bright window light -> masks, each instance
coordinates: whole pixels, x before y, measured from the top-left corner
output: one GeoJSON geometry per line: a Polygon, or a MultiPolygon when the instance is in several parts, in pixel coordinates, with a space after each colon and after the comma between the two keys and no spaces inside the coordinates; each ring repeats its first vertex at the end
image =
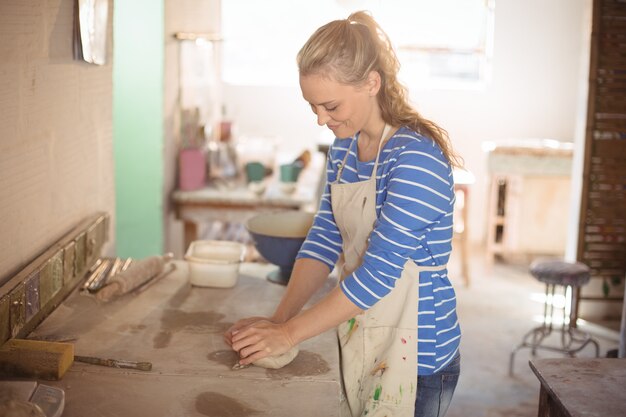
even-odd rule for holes
{"type": "Polygon", "coordinates": [[[492,47],[494,10],[495,0],[319,0],[306,2],[283,0],[222,0],[223,62],[223,80],[227,83],[237,85],[297,85],[296,53],[318,27],[334,19],[343,19],[355,10],[369,10],[390,37],[402,64],[400,78],[407,85],[428,88],[442,86],[449,87],[484,83],[489,79],[492,47]]]}

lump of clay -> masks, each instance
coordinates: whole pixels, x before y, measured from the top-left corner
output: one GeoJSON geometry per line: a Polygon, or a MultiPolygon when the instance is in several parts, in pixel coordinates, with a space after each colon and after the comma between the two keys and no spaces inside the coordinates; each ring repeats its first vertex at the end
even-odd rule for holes
{"type": "Polygon", "coordinates": [[[280,355],[274,356],[269,356],[258,360],[252,363],[253,365],[265,368],[274,369],[279,369],[287,365],[293,361],[299,352],[297,345],[288,351],[280,355]]]}

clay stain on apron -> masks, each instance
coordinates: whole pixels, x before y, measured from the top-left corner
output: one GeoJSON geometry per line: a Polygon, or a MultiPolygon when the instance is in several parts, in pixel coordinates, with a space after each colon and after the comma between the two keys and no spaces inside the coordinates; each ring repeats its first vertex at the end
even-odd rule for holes
{"type": "Polygon", "coordinates": [[[233,398],[214,392],[203,392],[196,397],[195,405],[196,411],[205,416],[212,417],[245,417],[259,414],[259,411],[249,407],[233,398]]]}
{"type": "Polygon", "coordinates": [[[159,332],[153,339],[153,348],[160,349],[169,346],[172,338],[175,333],[183,330],[195,333],[223,333],[233,324],[228,322],[221,322],[225,315],[210,311],[188,312],[177,310],[169,309],[164,311],[161,317],[161,328],[159,332]]]}
{"type": "Polygon", "coordinates": [[[328,373],[330,369],[328,364],[319,354],[310,352],[305,350],[301,350],[295,359],[288,365],[279,369],[266,369],[266,375],[274,379],[280,379],[292,377],[298,377],[322,375],[328,373]]]}

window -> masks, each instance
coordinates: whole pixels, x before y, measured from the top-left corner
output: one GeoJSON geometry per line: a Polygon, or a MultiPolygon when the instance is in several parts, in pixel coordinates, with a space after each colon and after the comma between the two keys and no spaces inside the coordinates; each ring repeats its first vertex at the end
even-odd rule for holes
{"type": "Polygon", "coordinates": [[[488,80],[492,49],[494,0],[319,0],[306,2],[283,0],[222,0],[223,56],[223,77],[225,82],[238,85],[274,85],[297,84],[296,53],[317,27],[331,20],[346,18],[350,12],[358,10],[369,10],[389,36],[393,43],[401,63],[400,79],[407,85],[424,87],[460,85],[475,85],[488,80]]]}

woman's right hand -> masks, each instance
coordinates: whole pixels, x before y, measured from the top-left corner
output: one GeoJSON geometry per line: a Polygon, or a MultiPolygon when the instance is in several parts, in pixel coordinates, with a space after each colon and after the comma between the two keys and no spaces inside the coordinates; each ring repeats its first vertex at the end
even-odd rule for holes
{"type": "Polygon", "coordinates": [[[232,346],[232,338],[233,334],[242,329],[252,324],[263,320],[272,322],[272,319],[270,318],[259,316],[253,316],[255,317],[250,317],[239,320],[229,328],[228,328],[224,334],[224,339],[226,343],[230,346],[232,346]]]}

